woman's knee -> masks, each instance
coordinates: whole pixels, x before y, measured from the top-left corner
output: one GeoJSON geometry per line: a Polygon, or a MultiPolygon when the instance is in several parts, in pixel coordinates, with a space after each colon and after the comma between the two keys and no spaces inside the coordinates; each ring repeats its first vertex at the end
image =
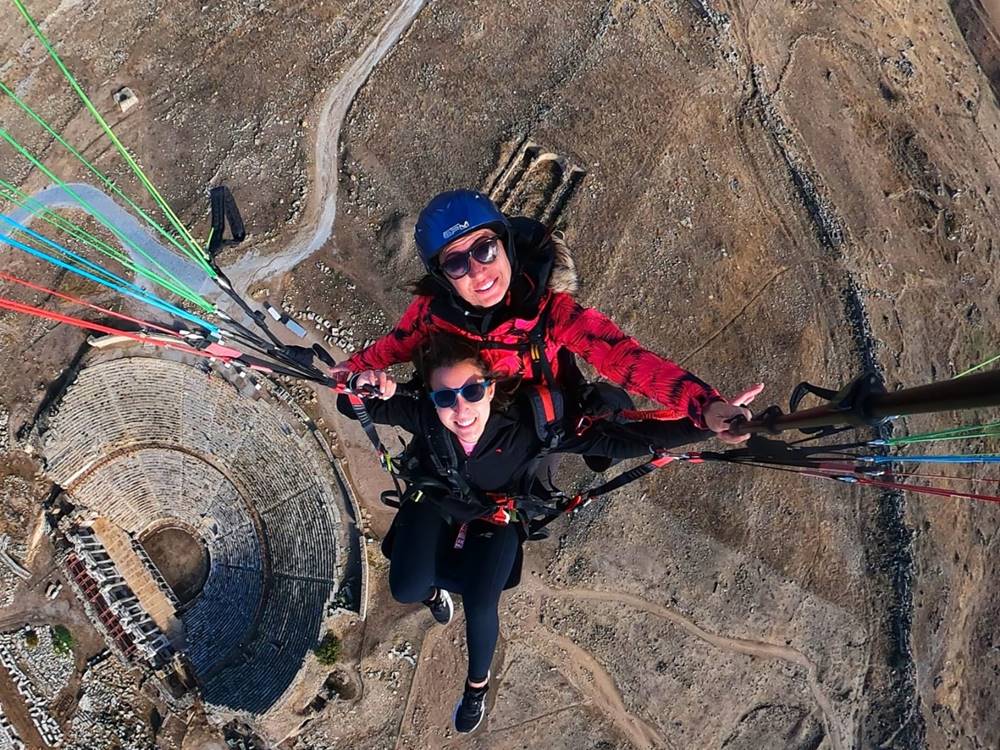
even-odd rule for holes
{"type": "Polygon", "coordinates": [[[426,570],[406,565],[391,564],[389,575],[390,590],[394,599],[401,603],[412,603],[424,601],[431,596],[433,585],[433,568],[426,570]]]}

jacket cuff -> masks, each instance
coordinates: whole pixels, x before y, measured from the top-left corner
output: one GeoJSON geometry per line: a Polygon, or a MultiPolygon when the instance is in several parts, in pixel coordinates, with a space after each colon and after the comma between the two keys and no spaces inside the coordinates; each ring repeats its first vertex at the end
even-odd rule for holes
{"type": "Polygon", "coordinates": [[[688,414],[690,420],[698,429],[705,430],[709,429],[705,421],[704,414],[705,410],[713,403],[726,400],[714,389],[712,391],[701,396],[695,397],[689,405],[688,414]]]}

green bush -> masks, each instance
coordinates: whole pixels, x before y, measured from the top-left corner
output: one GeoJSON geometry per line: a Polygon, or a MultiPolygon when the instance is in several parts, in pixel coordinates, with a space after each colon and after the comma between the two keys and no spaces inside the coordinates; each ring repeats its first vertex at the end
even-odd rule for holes
{"type": "Polygon", "coordinates": [[[35,630],[29,630],[25,635],[25,645],[29,650],[33,650],[38,647],[39,643],[39,636],[35,630]]]}
{"type": "Polygon", "coordinates": [[[74,644],[74,639],[68,628],[62,625],[57,625],[52,628],[53,649],[60,654],[67,654],[71,652],[74,644]]]}
{"type": "Polygon", "coordinates": [[[342,647],[340,640],[333,632],[327,632],[314,651],[319,662],[326,666],[330,666],[336,663],[340,655],[342,647]]]}

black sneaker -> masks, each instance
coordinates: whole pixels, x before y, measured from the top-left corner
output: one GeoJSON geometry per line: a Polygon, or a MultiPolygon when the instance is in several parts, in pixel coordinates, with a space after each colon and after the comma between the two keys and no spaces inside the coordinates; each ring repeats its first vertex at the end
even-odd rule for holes
{"type": "Polygon", "coordinates": [[[442,625],[447,625],[452,619],[454,612],[454,604],[449,592],[443,589],[437,589],[435,597],[429,600],[423,602],[430,610],[435,620],[442,625]]]}
{"type": "Polygon", "coordinates": [[[466,683],[464,694],[456,707],[453,719],[455,729],[460,733],[471,733],[480,725],[485,715],[485,700],[490,684],[477,688],[472,688],[466,683]]]}

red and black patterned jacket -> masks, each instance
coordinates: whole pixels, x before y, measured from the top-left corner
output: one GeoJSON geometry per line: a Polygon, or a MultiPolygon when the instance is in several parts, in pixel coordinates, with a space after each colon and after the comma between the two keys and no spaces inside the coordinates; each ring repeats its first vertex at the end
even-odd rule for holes
{"type": "Polygon", "coordinates": [[[572,379],[573,363],[567,364],[565,350],[583,358],[603,376],[627,390],[659,402],[678,419],[687,418],[703,429],[702,411],[711,402],[722,399],[718,392],[681,366],[646,349],[599,311],[580,305],[571,294],[576,290],[574,264],[564,243],[533,219],[515,218],[512,225],[517,261],[509,294],[504,302],[486,310],[470,307],[442,283],[428,279],[419,286],[427,294],[417,294],[393,330],[347,360],[346,365],[354,372],[370,369],[380,369],[411,360],[420,347],[436,332],[446,332],[489,343],[481,352],[494,370],[508,376],[534,377],[526,344],[530,333],[544,315],[545,319],[545,354],[557,383],[572,379]]]}

